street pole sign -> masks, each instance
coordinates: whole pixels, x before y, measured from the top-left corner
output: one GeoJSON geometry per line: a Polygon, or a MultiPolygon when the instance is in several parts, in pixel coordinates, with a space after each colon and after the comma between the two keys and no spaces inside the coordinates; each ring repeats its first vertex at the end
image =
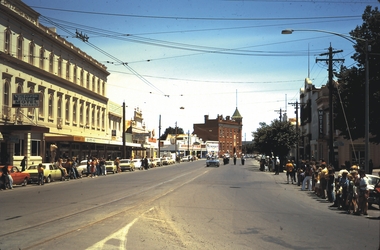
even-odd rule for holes
{"type": "Polygon", "coordinates": [[[12,107],[21,108],[36,108],[40,107],[41,94],[39,93],[13,93],[12,96],[12,107]]]}

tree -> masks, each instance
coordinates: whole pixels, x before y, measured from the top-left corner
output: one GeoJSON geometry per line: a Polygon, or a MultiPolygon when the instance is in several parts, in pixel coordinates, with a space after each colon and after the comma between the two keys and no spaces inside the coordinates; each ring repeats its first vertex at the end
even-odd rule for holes
{"type": "Polygon", "coordinates": [[[165,140],[167,137],[167,135],[172,134],[184,134],[184,130],[181,128],[177,127],[177,131],[175,127],[174,128],[170,127],[168,127],[165,131],[163,135],[161,135],[160,140],[165,140]]]}
{"type": "MultiPolygon", "coordinates": [[[[340,130],[342,135],[347,139],[356,139],[365,137],[365,128],[364,126],[365,116],[364,112],[365,108],[365,55],[366,49],[365,42],[357,40],[357,42],[354,46],[356,53],[351,57],[358,63],[350,68],[342,67],[339,74],[337,74],[339,86],[338,87],[343,105],[335,105],[336,110],[335,125],[335,129],[340,130]],[[341,106],[343,106],[346,117],[345,117],[341,106]],[[351,132],[351,138],[349,138],[349,132],[351,132]],[[348,124],[348,129],[346,125],[346,119],[348,124]]],[[[369,85],[370,91],[369,108],[369,133],[373,136],[370,141],[377,144],[380,143],[380,109],[377,107],[380,107],[380,62],[379,58],[380,54],[380,13],[377,7],[373,9],[369,6],[367,6],[362,17],[364,23],[350,32],[350,36],[367,40],[371,48],[368,55],[369,65],[369,85]]],[[[339,100],[337,96],[334,100],[339,100]]]]}
{"type": "Polygon", "coordinates": [[[293,148],[296,143],[297,137],[295,126],[291,125],[290,122],[284,122],[277,120],[273,120],[270,126],[265,123],[260,123],[261,127],[257,129],[257,131],[252,133],[254,139],[255,149],[260,152],[266,155],[272,155],[272,152],[275,156],[279,156],[281,160],[287,156],[291,148],[293,148]]]}

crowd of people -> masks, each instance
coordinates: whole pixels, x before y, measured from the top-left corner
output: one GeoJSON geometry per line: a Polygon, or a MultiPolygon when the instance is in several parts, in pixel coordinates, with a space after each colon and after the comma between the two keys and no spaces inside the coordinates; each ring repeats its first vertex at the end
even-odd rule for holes
{"type": "Polygon", "coordinates": [[[340,210],[346,211],[347,214],[364,215],[368,215],[369,181],[364,169],[360,169],[357,165],[350,166],[347,170],[344,166],[339,172],[335,172],[335,170],[332,166],[328,166],[325,161],[322,160],[318,163],[314,161],[302,161],[297,167],[294,161],[288,160],[285,165],[285,169],[287,178],[287,183],[297,184],[304,191],[306,190],[314,192],[317,196],[332,203],[330,207],[336,207],[340,210]]]}

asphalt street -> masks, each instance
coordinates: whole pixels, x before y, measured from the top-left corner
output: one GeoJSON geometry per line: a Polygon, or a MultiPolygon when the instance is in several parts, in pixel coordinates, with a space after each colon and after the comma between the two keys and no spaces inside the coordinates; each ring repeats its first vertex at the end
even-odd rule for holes
{"type": "Polygon", "coordinates": [[[244,166],[239,163],[206,168],[204,160],[167,166],[143,171],[127,172],[119,174],[52,183],[41,186],[33,185],[0,192],[1,209],[0,226],[0,249],[269,249],[379,249],[379,218],[380,214],[378,207],[370,208],[368,217],[349,215],[340,210],[329,207],[329,203],[310,192],[301,190],[297,185],[286,184],[286,175],[259,171],[257,161],[248,159],[244,166]]]}

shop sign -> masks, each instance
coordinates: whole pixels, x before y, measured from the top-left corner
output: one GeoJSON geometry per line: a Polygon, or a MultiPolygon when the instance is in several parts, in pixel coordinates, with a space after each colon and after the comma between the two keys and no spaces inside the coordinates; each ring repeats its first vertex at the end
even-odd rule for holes
{"type": "Polygon", "coordinates": [[[12,96],[12,107],[19,107],[24,108],[22,107],[34,108],[32,107],[37,108],[40,106],[41,94],[39,93],[13,93],[12,96]]]}

